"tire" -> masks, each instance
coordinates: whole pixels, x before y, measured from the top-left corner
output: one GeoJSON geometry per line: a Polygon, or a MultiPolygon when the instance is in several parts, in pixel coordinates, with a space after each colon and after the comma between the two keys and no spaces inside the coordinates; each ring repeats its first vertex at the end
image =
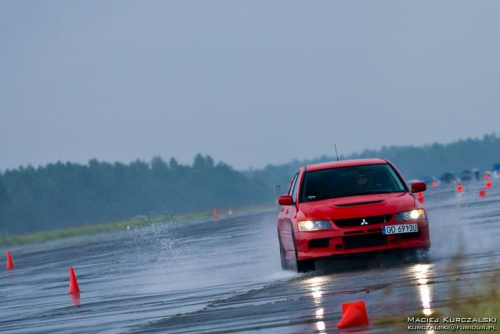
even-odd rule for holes
{"type": "Polygon", "coordinates": [[[278,237],[279,241],[280,253],[281,266],[282,270],[288,270],[289,268],[288,264],[287,264],[285,252],[281,239],[280,234],[278,229],[278,237]]]}
{"type": "Polygon", "coordinates": [[[314,260],[301,260],[303,261],[296,260],[296,269],[298,273],[304,273],[312,271],[316,270],[315,269],[315,264],[314,260]]]}
{"type": "Polygon", "coordinates": [[[425,263],[429,261],[429,249],[427,248],[413,248],[411,249],[405,249],[403,250],[398,254],[400,258],[400,261],[404,263],[425,263]]]}
{"type": "Polygon", "coordinates": [[[426,263],[430,261],[429,248],[419,248],[421,249],[416,249],[415,252],[416,260],[421,263],[426,263]]]}
{"type": "Polygon", "coordinates": [[[303,273],[316,270],[315,269],[315,264],[314,260],[298,260],[298,253],[296,241],[294,233],[293,226],[292,227],[292,235],[295,253],[295,259],[293,269],[297,271],[299,273],[303,273]]]}

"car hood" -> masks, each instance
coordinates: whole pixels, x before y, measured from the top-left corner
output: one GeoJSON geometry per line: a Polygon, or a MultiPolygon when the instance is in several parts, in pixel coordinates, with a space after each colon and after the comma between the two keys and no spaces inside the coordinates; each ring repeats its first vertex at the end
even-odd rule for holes
{"type": "Polygon", "coordinates": [[[354,196],[332,199],[304,203],[300,203],[298,215],[304,216],[298,218],[305,219],[313,219],[317,220],[326,219],[342,219],[363,217],[393,214],[399,212],[411,210],[416,207],[415,198],[411,193],[403,193],[377,194],[372,195],[354,196]]]}

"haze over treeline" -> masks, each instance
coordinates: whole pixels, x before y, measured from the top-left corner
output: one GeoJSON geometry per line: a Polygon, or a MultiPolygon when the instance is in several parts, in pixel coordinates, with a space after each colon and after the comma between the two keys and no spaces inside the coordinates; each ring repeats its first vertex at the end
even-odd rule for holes
{"type": "MultiPolygon", "coordinates": [[[[31,166],[0,172],[0,233],[23,233],[127,219],[139,215],[157,215],[199,211],[215,208],[226,208],[259,204],[272,204],[275,199],[274,184],[280,184],[284,192],[289,181],[300,165],[332,160],[335,156],[327,156],[305,161],[295,161],[279,166],[268,165],[264,169],[242,172],[235,170],[223,162],[215,163],[211,157],[198,154],[191,165],[181,165],[173,158],[167,163],[157,156],[148,163],[138,160],[129,164],[101,162],[93,159],[87,165],[59,162],[35,168],[31,166]]],[[[339,157],[343,159],[379,157],[391,160],[398,166],[407,179],[428,175],[439,175],[446,171],[459,173],[465,169],[478,168],[482,171],[490,169],[493,163],[500,161],[500,137],[495,133],[479,139],[467,139],[444,145],[438,143],[421,147],[408,146],[402,147],[384,147],[379,150],[366,150],[360,153],[339,157]]]]}
{"type": "MultiPolygon", "coordinates": [[[[397,166],[407,180],[420,178],[424,176],[434,176],[438,177],[445,172],[451,172],[459,175],[463,170],[477,168],[483,172],[492,168],[492,164],[500,161],[500,136],[494,132],[493,134],[484,135],[482,139],[470,138],[446,144],[436,143],[420,147],[410,146],[399,146],[383,147],[379,150],[366,150],[362,152],[349,155],[340,155],[339,159],[353,159],[378,157],[390,160],[397,166]]],[[[299,167],[304,165],[336,160],[335,154],[314,159],[301,161],[295,160],[290,163],[276,166],[268,165],[262,170],[257,170],[245,174],[267,184],[274,183],[286,186],[299,167]]],[[[334,148],[332,143],[332,152],[334,148]]]]}

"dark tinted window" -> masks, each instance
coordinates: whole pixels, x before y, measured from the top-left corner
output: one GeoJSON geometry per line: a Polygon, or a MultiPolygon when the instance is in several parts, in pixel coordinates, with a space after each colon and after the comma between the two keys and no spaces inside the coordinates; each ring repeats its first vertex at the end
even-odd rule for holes
{"type": "Polygon", "coordinates": [[[301,190],[300,202],[302,202],[350,196],[382,193],[401,192],[407,191],[401,180],[393,169],[389,164],[380,164],[376,165],[370,165],[336,168],[306,172],[301,190]]]}

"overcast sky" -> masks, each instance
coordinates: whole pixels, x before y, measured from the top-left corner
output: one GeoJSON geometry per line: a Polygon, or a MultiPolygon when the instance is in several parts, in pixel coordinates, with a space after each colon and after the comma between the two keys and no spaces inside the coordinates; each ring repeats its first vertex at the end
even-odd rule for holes
{"type": "Polygon", "coordinates": [[[129,162],[138,158],[149,162],[154,155],[190,164],[197,153],[207,154],[238,169],[261,168],[267,165],[333,154],[335,143],[341,155],[393,145],[421,145],[435,142],[448,143],[462,138],[477,137],[500,130],[500,1],[217,1],[89,1],[0,1],[0,170],[31,164],[35,166],[60,160],[85,163],[90,159],[129,162]]]}

